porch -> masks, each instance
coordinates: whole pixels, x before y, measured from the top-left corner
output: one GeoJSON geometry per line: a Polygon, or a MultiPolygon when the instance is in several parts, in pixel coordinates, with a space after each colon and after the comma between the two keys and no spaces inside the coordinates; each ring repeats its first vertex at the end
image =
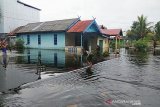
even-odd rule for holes
{"type": "Polygon", "coordinates": [[[66,39],[65,44],[65,50],[70,51],[70,50],[72,51],[76,51],[77,53],[81,53],[83,48],[85,50],[92,52],[91,51],[96,49],[98,36],[101,35],[99,28],[95,20],[86,20],[84,21],[80,21],[77,23],[67,31],[65,41],[66,39]]]}
{"type": "Polygon", "coordinates": [[[65,50],[72,53],[72,52],[75,53],[81,53],[82,49],[84,49],[91,52],[91,51],[96,49],[97,44],[98,34],[96,33],[67,33],[66,36],[65,46],[65,50]]]}

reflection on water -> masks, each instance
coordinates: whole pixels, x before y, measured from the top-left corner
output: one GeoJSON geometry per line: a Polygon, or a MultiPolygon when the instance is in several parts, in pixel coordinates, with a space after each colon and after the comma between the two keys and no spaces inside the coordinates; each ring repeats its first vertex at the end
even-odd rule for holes
{"type": "Polygon", "coordinates": [[[82,63],[81,56],[76,54],[65,53],[65,51],[53,50],[45,50],[31,49],[27,49],[25,50],[20,52],[14,53],[16,52],[11,53],[11,55],[4,55],[0,56],[1,63],[0,66],[0,91],[5,91],[9,89],[15,88],[25,83],[31,82],[41,78],[41,73],[37,75],[37,64],[39,63],[45,66],[46,68],[46,72],[44,73],[50,73],[48,74],[55,73],[60,73],[65,72],[76,69],[81,67],[81,61],[82,63]]]}
{"type": "Polygon", "coordinates": [[[34,64],[38,63],[38,58],[40,58],[41,62],[41,64],[46,66],[47,67],[51,69],[52,68],[56,68],[65,70],[69,69],[68,70],[79,68],[81,67],[81,62],[80,57],[81,57],[80,55],[67,53],[65,51],[55,50],[45,50],[31,49],[27,49],[26,51],[25,49],[23,53],[20,53],[24,55],[22,56],[18,56],[16,63],[19,64],[34,64]]]}
{"type": "Polygon", "coordinates": [[[127,50],[126,53],[128,54],[129,58],[129,59],[132,63],[137,64],[137,65],[142,64],[147,62],[149,57],[148,53],[144,51],[145,52],[136,52],[133,50],[127,50]]]}
{"type": "MultiPolygon", "coordinates": [[[[13,106],[42,107],[52,107],[54,104],[54,107],[68,107],[72,106],[83,107],[107,107],[105,106],[114,107],[131,107],[134,105],[123,103],[117,103],[109,105],[106,101],[110,100],[122,100],[129,101],[138,100],[142,103],[138,106],[147,107],[159,107],[160,103],[160,60],[160,55],[154,56],[151,54],[133,53],[125,50],[121,50],[120,57],[93,65],[94,66],[90,69],[85,68],[76,70],[71,72],[64,73],[50,78],[21,86],[21,91],[17,94],[11,94],[7,95],[5,94],[1,94],[0,99],[0,104],[6,106],[13,106]]],[[[59,54],[55,55],[53,51],[52,61],[51,59],[52,66],[59,65],[59,54]],[[57,62],[57,64],[54,63],[57,62]]],[[[70,55],[73,62],[81,60],[80,56],[70,55]]],[[[35,63],[36,59],[31,55],[29,59],[31,64],[35,63]]],[[[22,58],[28,64],[28,54],[24,54],[22,58]]],[[[41,55],[42,63],[46,64],[45,63],[43,57],[41,50],[41,55]]],[[[66,59],[65,61],[61,61],[66,67],[66,59]]],[[[35,57],[39,54],[36,52],[35,57]]],[[[32,52],[30,50],[30,55],[32,52]]]]}
{"type": "Polygon", "coordinates": [[[160,55],[160,49],[155,49],[157,50],[154,50],[153,54],[156,56],[156,55],[160,55]]]}
{"type": "Polygon", "coordinates": [[[3,54],[2,57],[2,64],[5,69],[7,66],[7,54],[3,54]]]}

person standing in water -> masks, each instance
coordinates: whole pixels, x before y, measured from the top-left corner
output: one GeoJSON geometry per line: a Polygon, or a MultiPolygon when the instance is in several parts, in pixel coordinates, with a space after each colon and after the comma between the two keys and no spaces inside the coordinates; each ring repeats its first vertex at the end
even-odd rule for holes
{"type": "Polygon", "coordinates": [[[2,54],[3,58],[2,63],[4,68],[8,67],[7,66],[7,49],[6,49],[8,44],[7,43],[5,40],[1,40],[0,42],[0,46],[2,50],[2,54]]]}
{"type": "Polygon", "coordinates": [[[1,40],[0,45],[0,46],[2,50],[3,55],[7,55],[7,45],[8,45],[6,41],[5,40],[1,40]]]}

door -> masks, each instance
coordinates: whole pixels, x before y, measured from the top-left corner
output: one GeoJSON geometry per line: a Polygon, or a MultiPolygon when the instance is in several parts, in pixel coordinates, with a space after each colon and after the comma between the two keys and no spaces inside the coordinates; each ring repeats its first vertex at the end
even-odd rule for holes
{"type": "Polygon", "coordinates": [[[99,40],[100,52],[103,53],[103,40],[99,40]]]}
{"type": "Polygon", "coordinates": [[[83,45],[85,50],[89,51],[88,40],[89,39],[85,39],[84,42],[84,44],[83,45]]]}

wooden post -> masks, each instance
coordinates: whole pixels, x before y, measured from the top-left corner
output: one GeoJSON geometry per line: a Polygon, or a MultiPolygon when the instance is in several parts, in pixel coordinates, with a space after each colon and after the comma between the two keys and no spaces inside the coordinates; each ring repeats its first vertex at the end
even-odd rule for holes
{"type": "Polygon", "coordinates": [[[115,48],[115,52],[117,55],[117,36],[115,37],[116,39],[115,48]]]}
{"type": "Polygon", "coordinates": [[[82,58],[83,50],[82,52],[83,46],[83,39],[82,41],[83,37],[83,33],[81,33],[81,67],[83,65],[82,58]]]}
{"type": "Polygon", "coordinates": [[[119,38],[119,53],[120,51],[120,36],[119,38]]]}
{"type": "Polygon", "coordinates": [[[83,33],[81,33],[81,50],[82,52],[83,43],[83,39],[82,41],[83,37],[83,33]]]}

